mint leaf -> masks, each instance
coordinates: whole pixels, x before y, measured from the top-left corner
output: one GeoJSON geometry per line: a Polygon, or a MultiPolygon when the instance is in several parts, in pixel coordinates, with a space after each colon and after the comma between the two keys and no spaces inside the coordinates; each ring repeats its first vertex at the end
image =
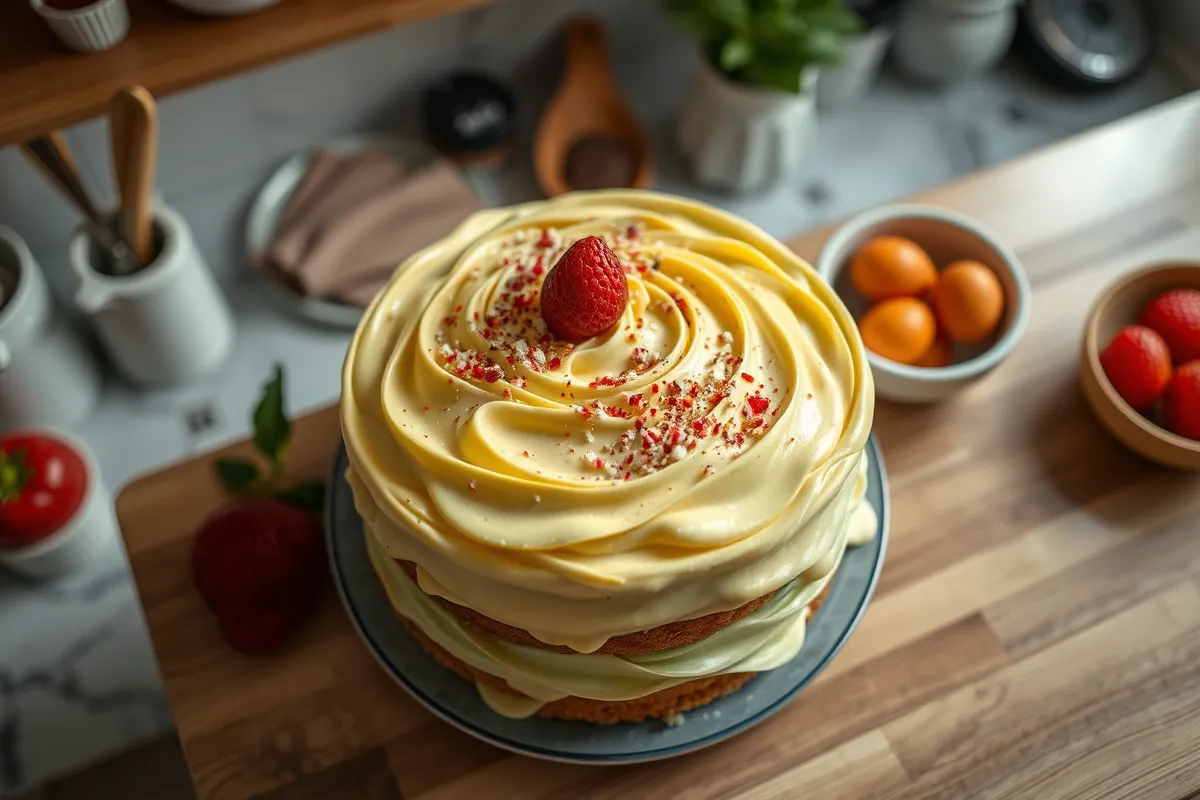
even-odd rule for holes
{"type": "Polygon", "coordinates": [[[252,420],[254,431],[253,439],[256,447],[271,463],[276,473],[281,469],[284,455],[291,436],[291,425],[284,411],[283,367],[276,363],[273,379],[264,385],[262,397],[253,413],[252,420]]]}
{"type": "Polygon", "coordinates": [[[323,481],[310,481],[302,483],[276,493],[275,499],[304,508],[316,511],[323,510],[325,503],[326,487],[323,481]]]}
{"type": "Polygon", "coordinates": [[[720,53],[720,67],[727,72],[733,72],[749,63],[754,57],[753,46],[747,39],[734,38],[725,42],[720,53]]]}
{"type": "Polygon", "coordinates": [[[257,480],[259,476],[259,469],[255,464],[245,459],[220,458],[214,463],[217,473],[224,485],[230,490],[236,492],[242,492],[250,488],[257,480]]]}

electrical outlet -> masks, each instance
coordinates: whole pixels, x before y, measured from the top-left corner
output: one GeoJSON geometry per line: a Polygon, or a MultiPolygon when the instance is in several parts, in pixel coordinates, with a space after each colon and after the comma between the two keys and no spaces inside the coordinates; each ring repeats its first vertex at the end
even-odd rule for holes
{"type": "Polygon", "coordinates": [[[219,426],[219,415],[216,403],[212,401],[206,401],[202,403],[183,410],[183,419],[185,428],[189,436],[197,437],[213,431],[219,426]]]}

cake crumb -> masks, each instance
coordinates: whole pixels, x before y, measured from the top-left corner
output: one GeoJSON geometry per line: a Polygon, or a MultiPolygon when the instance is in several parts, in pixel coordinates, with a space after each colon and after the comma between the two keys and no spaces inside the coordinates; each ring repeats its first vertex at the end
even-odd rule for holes
{"type": "Polygon", "coordinates": [[[536,503],[541,503],[541,499],[540,495],[535,494],[533,497],[533,501],[536,503]]]}
{"type": "Polygon", "coordinates": [[[676,727],[685,723],[685,715],[680,712],[672,712],[661,719],[669,727],[676,727]]]}

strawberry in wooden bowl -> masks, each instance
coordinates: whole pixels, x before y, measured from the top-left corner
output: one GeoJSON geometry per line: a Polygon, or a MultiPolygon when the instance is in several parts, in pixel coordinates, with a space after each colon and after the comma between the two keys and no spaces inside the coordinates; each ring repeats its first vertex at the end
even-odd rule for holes
{"type": "Polygon", "coordinates": [[[1200,471],[1200,262],[1157,265],[1119,279],[1096,301],[1086,326],[1080,363],[1080,376],[1085,398],[1102,424],[1121,442],[1147,458],[1167,466],[1200,471]]]}
{"type": "Polygon", "coordinates": [[[98,465],[84,443],[62,432],[45,430],[17,430],[0,436],[0,563],[29,578],[42,579],[60,576],[88,566],[116,531],[110,495],[103,485],[98,465]]]}

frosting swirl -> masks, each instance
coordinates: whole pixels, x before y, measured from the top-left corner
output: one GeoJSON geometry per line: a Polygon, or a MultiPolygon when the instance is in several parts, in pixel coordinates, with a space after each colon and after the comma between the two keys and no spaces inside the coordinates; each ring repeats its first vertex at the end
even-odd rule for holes
{"type": "Polygon", "coordinates": [[[368,309],[347,354],[343,376],[342,423],[357,506],[370,532],[392,557],[416,561],[421,588],[526,630],[545,641],[589,653],[611,636],[735,607],[801,577],[814,582],[827,574],[842,555],[873,410],[873,384],[853,320],[830,289],[789,249],[750,224],[699,203],[648,192],[584,192],[474,215],[443,241],[405,262],[368,309]],[[576,346],[552,339],[539,317],[538,290],[545,275],[570,243],[589,235],[604,237],[626,268],[630,302],[610,331],[576,346]]]}

